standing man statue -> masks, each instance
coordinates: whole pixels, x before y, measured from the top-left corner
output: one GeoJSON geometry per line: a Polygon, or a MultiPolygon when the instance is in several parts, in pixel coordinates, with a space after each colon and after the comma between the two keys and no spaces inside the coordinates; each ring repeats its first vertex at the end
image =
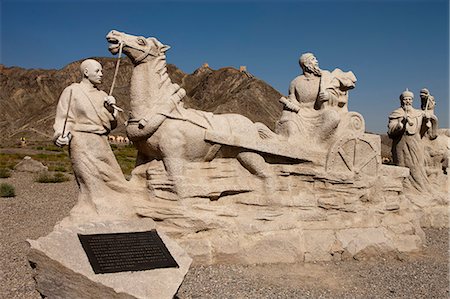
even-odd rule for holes
{"type": "Polygon", "coordinates": [[[437,176],[441,173],[445,174],[448,163],[448,137],[443,134],[438,134],[438,120],[435,114],[435,108],[436,104],[434,96],[432,96],[427,88],[420,89],[421,109],[423,110],[427,120],[422,129],[424,137],[428,137],[424,139],[425,159],[425,164],[428,177],[435,180],[437,176]]]}
{"type": "Polygon", "coordinates": [[[410,175],[407,180],[406,185],[407,188],[413,188],[420,192],[426,192],[430,191],[430,187],[425,168],[425,162],[424,147],[422,143],[422,138],[428,131],[432,131],[437,124],[431,120],[428,127],[427,125],[429,118],[425,111],[416,109],[412,106],[414,95],[411,91],[405,90],[400,96],[400,101],[401,107],[395,110],[389,115],[388,132],[388,136],[393,140],[392,147],[392,155],[394,164],[410,168],[410,175]]]}
{"type": "Polygon", "coordinates": [[[316,57],[311,53],[305,53],[300,56],[299,63],[303,74],[295,78],[290,84],[288,97],[282,97],[280,101],[284,106],[282,115],[276,126],[276,132],[281,135],[287,137],[288,141],[298,142],[303,141],[307,142],[313,146],[316,145],[323,146],[329,138],[334,132],[340,122],[341,118],[339,109],[345,107],[345,112],[348,97],[346,91],[341,91],[342,83],[351,84],[347,90],[353,88],[357,78],[350,71],[348,74],[336,69],[344,77],[351,73],[351,80],[340,80],[332,73],[328,71],[320,69],[316,57]]]}
{"type": "Polygon", "coordinates": [[[98,89],[98,85],[102,82],[103,73],[101,64],[97,60],[87,59],[81,63],[80,68],[82,79],[80,83],[74,83],[63,90],[58,103],[54,127],[54,141],[57,146],[61,147],[68,145],[74,173],[79,189],[79,197],[78,202],[71,212],[71,216],[78,218],[92,218],[92,215],[102,214],[102,216],[110,216],[125,213],[133,213],[123,206],[123,198],[129,193],[128,182],[125,178],[108,142],[107,136],[110,131],[116,127],[117,123],[116,117],[118,113],[114,97],[108,95],[103,91],[98,89]]]}
{"type": "MultiPolygon", "coordinates": [[[[435,139],[437,137],[438,121],[437,117],[435,116],[435,112],[434,112],[436,104],[434,97],[430,93],[428,89],[424,88],[420,90],[421,106],[421,108],[424,112],[425,117],[426,115],[427,121],[422,129],[427,131],[426,133],[428,134],[431,140],[435,139]],[[436,123],[433,125],[431,124],[436,123]]],[[[422,132],[423,135],[426,132],[422,132]]]]}

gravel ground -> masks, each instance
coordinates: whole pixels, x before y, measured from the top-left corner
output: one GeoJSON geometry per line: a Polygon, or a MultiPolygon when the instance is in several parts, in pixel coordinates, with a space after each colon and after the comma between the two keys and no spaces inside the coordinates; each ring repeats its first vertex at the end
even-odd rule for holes
{"type": "MultiPolygon", "coordinates": [[[[449,298],[449,237],[448,230],[426,229],[427,245],[423,252],[412,255],[403,255],[399,258],[381,259],[369,261],[351,261],[326,263],[258,265],[223,265],[191,267],[178,293],[179,299],[190,298],[449,298]]],[[[0,179],[0,183],[7,182],[15,185],[17,197],[13,198],[0,198],[0,231],[1,235],[0,256],[0,298],[41,298],[36,292],[31,269],[27,262],[28,246],[25,239],[35,239],[49,233],[56,222],[64,218],[75,203],[78,192],[74,181],[56,184],[46,184],[34,183],[32,174],[14,173],[12,177],[7,179],[0,179]]]]}

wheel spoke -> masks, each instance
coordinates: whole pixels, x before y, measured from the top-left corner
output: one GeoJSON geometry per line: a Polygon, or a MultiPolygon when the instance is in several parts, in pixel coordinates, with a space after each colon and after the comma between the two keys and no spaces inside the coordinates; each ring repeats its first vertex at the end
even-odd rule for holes
{"type": "Polygon", "coordinates": [[[370,154],[365,160],[362,161],[364,162],[358,163],[360,165],[357,167],[357,171],[359,171],[365,167],[371,160],[372,162],[372,159],[376,158],[376,153],[374,152],[373,151],[371,156],[370,154]]]}
{"type": "Polygon", "coordinates": [[[353,163],[351,163],[351,157],[346,153],[345,152],[342,148],[339,148],[338,152],[349,170],[352,171],[353,171],[353,163]]]}

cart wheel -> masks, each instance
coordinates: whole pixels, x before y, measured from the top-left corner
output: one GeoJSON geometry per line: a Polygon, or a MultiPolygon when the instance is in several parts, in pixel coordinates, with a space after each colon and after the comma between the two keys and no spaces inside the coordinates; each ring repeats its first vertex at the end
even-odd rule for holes
{"type": "Polygon", "coordinates": [[[379,167],[381,163],[381,158],[377,149],[378,147],[374,141],[364,137],[364,135],[357,137],[351,135],[340,138],[333,144],[327,156],[326,169],[327,172],[351,174],[358,175],[377,176],[379,167]]]}

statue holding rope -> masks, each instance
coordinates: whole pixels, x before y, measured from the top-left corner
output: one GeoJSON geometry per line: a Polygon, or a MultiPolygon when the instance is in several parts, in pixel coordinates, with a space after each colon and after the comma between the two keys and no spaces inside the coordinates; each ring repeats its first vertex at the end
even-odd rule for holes
{"type": "Polygon", "coordinates": [[[97,60],[87,59],[81,63],[80,68],[82,76],[81,82],[70,84],[61,94],[57,108],[54,126],[54,141],[57,146],[61,147],[68,145],[74,173],[80,190],[78,203],[71,212],[71,216],[76,215],[78,218],[85,215],[90,215],[90,212],[101,213],[100,210],[106,215],[114,215],[125,212],[122,203],[123,199],[129,197],[132,192],[128,182],[125,178],[110,146],[107,137],[110,131],[117,126],[117,113],[123,110],[116,105],[116,101],[112,95],[113,85],[109,95],[97,87],[102,81],[103,74],[101,65],[97,60]]]}

